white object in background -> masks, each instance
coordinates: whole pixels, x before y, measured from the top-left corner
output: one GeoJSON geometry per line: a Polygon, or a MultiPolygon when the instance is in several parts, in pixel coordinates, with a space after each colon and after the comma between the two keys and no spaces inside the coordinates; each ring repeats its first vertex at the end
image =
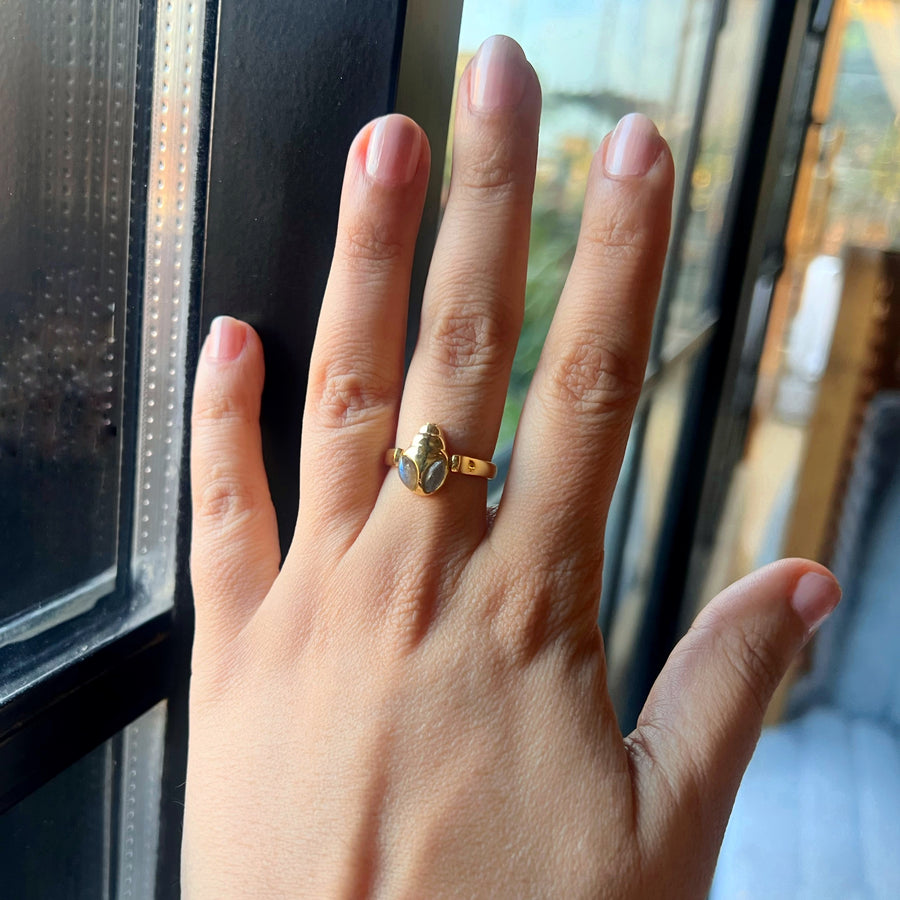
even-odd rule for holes
{"type": "Polygon", "coordinates": [[[807,267],[799,307],[792,323],[786,353],[785,369],[779,384],[776,409],[780,417],[788,421],[804,423],[811,414],[819,382],[826,368],[839,307],[843,283],[843,263],[839,257],[821,255],[815,258],[807,267]]]}

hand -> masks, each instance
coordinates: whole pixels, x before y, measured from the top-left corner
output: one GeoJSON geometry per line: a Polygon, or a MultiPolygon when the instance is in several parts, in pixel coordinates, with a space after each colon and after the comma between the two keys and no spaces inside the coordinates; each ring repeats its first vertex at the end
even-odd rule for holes
{"type": "Polygon", "coordinates": [[[801,560],[782,561],[735,584],[707,606],[661,673],[635,731],[623,739],[606,690],[603,640],[596,625],[605,521],[642,380],[668,233],[674,171],[669,150],[647,118],[628,116],[599,147],[591,168],[577,253],[523,411],[502,503],[493,520],[486,512],[486,480],[453,474],[433,497],[413,496],[383,461],[387,447],[406,446],[426,421],[443,426],[450,451],[488,459],[493,453],[522,314],[540,102],[538,80],[515,42],[499,37],[487,43],[462,76],[456,122],[452,184],[425,295],[419,343],[403,385],[406,297],[429,164],[428,141],[414,122],[394,114],[364,127],[349,150],[333,264],[313,352],[303,428],[300,511],[291,548],[282,568],[257,426],[264,367],[260,341],[249,325],[218,319],[200,357],[193,411],[192,467],[194,526],[191,563],[196,605],[183,871],[186,897],[700,898],[708,887],[733,797],[755,744],[769,696],[813,627],[836,605],[840,590],[825,569],[801,560]]]}

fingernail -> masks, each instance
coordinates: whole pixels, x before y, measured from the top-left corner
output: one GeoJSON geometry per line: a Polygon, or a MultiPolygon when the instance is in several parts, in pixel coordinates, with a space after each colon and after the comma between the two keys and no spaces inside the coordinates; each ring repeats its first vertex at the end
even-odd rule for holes
{"type": "Polygon", "coordinates": [[[513,40],[504,36],[494,36],[487,39],[481,46],[476,55],[469,82],[470,102],[474,107],[484,111],[515,107],[522,98],[528,74],[528,64],[521,47],[513,40]]]}
{"type": "Polygon", "coordinates": [[[604,167],[608,174],[615,176],[642,176],[646,174],[659,156],[662,145],[662,140],[653,122],[642,114],[632,113],[621,119],[607,142],[604,157],[604,167]]]}
{"type": "Polygon", "coordinates": [[[419,160],[421,137],[418,127],[409,119],[401,115],[394,114],[383,117],[378,120],[370,136],[366,154],[366,169],[370,177],[388,185],[400,185],[409,183],[415,174],[419,160]]]}
{"type": "Polygon", "coordinates": [[[813,572],[807,572],[798,580],[791,598],[791,604],[794,610],[802,619],[810,633],[816,630],[834,609],[840,600],[842,594],[840,586],[834,578],[813,572]]]}
{"type": "Polygon", "coordinates": [[[220,316],[213,320],[210,329],[208,354],[211,359],[222,361],[234,360],[240,353],[243,348],[246,338],[246,331],[242,323],[237,320],[227,316],[220,316]]]}

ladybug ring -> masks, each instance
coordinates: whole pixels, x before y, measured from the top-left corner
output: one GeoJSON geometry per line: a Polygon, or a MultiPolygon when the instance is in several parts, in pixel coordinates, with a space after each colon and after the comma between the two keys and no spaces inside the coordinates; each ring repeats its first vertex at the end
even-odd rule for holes
{"type": "Polygon", "coordinates": [[[387,465],[397,467],[401,482],[412,492],[426,496],[436,493],[444,484],[450,473],[478,476],[491,479],[496,475],[496,465],[491,462],[457,454],[449,454],[441,428],[435,424],[429,423],[420,428],[408,449],[392,448],[386,452],[385,461],[387,465]]]}

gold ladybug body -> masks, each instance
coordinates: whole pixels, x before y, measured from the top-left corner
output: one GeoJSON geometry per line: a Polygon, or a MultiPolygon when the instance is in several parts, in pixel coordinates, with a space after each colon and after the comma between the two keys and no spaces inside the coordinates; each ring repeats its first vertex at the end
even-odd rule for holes
{"type": "Polygon", "coordinates": [[[446,444],[441,429],[437,425],[430,423],[423,426],[414,437],[411,446],[400,455],[398,462],[398,472],[400,479],[408,489],[419,495],[431,495],[442,487],[451,469],[451,462],[446,451],[446,444]]]}

